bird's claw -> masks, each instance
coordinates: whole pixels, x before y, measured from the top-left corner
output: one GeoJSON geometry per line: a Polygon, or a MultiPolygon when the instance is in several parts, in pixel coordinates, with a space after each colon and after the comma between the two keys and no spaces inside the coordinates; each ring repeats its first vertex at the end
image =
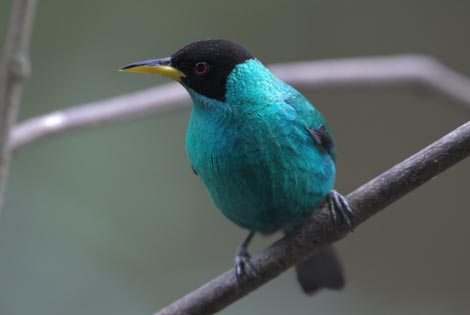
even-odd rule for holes
{"type": "Polygon", "coordinates": [[[330,212],[334,223],[338,225],[342,223],[342,222],[346,223],[349,227],[351,231],[353,231],[351,218],[354,216],[354,213],[345,197],[335,190],[331,190],[328,196],[328,200],[330,212]]]}
{"type": "Polygon", "coordinates": [[[235,260],[235,270],[237,281],[238,282],[239,282],[245,277],[249,275],[255,276],[256,277],[258,276],[250,260],[251,257],[247,251],[241,251],[236,255],[235,260]]]}

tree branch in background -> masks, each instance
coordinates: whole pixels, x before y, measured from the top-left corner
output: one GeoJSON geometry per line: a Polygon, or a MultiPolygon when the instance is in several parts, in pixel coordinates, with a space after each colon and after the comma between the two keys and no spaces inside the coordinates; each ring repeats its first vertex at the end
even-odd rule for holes
{"type": "MultiPolygon", "coordinates": [[[[344,86],[385,87],[393,86],[404,87],[421,87],[464,105],[470,110],[470,79],[441,64],[433,58],[417,55],[401,55],[385,57],[367,57],[305,62],[291,63],[272,65],[271,68],[275,74],[288,83],[301,87],[314,87],[319,88],[344,86]]],[[[14,128],[10,140],[9,147],[14,150],[49,136],[69,131],[98,125],[105,123],[135,118],[149,114],[172,110],[189,106],[189,96],[178,84],[173,83],[125,95],[73,107],[23,121],[14,128]]]]}
{"type": "Polygon", "coordinates": [[[29,51],[29,46],[32,30],[32,26],[36,4],[36,0],[14,0],[12,6],[12,13],[5,45],[3,58],[0,67],[0,209],[2,208],[10,155],[10,149],[8,145],[8,141],[10,137],[10,129],[16,123],[17,115],[21,100],[24,82],[30,74],[29,51]]]}
{"type": "MultiPolygon", "coordinates": [[[[328,210],[325,206],[322,210],[315,211],[296,234],[285,237],[254,256],[251,261],[257,273],[258,277],[249,274],[241,280],[238,286],[234,268],[226,272],[153,315],[206,315],[215,313],[241,298],[296,264],[309,255],[321,248],[344,237],[349,230],[347,226],[334,226],[328,210]]],[[[424,149],[352,192],[347,197],[350,205],[354,210],[353,226],[355,227],[390,204],[458,162],[470,155],[470,121],[424,149]]]]}

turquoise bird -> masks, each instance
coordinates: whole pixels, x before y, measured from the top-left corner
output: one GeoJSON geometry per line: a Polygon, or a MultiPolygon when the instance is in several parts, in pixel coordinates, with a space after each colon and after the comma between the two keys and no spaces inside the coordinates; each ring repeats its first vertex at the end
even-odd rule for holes
{"type": "MultiPolygon", "coordinates": [[[[303,219],[327,199],[334,222],[350,224],[351,210],[345,198],[333,189],[335,178],[335,148],[329,127],[320,112],[298,91],[275,76],[257,59],[241,46],[226,40],[202,40],[191,43],[167,58],[141,61],[124,66],[121,71],[152,73],[162,75],[180,82],[190,95],[194,104],[191,114],[186,139],[187,154],[194,173],[200,176],[214,203],[229,220],[250,231],[248,236],[238,248],[235,263],[237,278],[256,272],[251,265],[247,248],[255,233],[268,234],[281,230],[289,234],[303,219]]],[[[344,284],[344,278],[339,261],[330,247],[315,254],[296,266],[298,280],[306,293],[311,294],[321,288],[340,289],[344,284]]]]}

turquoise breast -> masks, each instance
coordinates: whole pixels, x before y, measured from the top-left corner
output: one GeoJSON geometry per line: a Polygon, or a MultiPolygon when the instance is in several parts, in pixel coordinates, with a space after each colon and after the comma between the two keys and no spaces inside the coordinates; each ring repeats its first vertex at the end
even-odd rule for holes
{"type": "Polygon", "coordinates": [[[323,118],[300,93],[276,78],[257,59],[238,66],[231,74],[227,82],[227,93],[225,102],[209,99],[190,90],[194,105],[189,124],[187,136],[187,153],[191,164],[202,180],[215,204],[226,217],[238,225],[247,229],[264,233],[270,233],[295,223],[318,206],[334,185],[335,170],[334,161],[325,150],[321,150],[309,135],[306,128],[315,128],[324,123],[323,118]]]}

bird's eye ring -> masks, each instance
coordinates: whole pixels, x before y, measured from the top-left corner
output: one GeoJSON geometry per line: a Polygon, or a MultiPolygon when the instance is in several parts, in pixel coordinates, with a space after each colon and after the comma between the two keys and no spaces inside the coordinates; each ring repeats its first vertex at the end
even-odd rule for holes
{"type": "Polygon", "coordinates": [[[201,76],[207,73],[209,69],[209,67],[207,63],[205,62],[198,62],[194,67],[194,73],[199,76],[201,76]]]}

